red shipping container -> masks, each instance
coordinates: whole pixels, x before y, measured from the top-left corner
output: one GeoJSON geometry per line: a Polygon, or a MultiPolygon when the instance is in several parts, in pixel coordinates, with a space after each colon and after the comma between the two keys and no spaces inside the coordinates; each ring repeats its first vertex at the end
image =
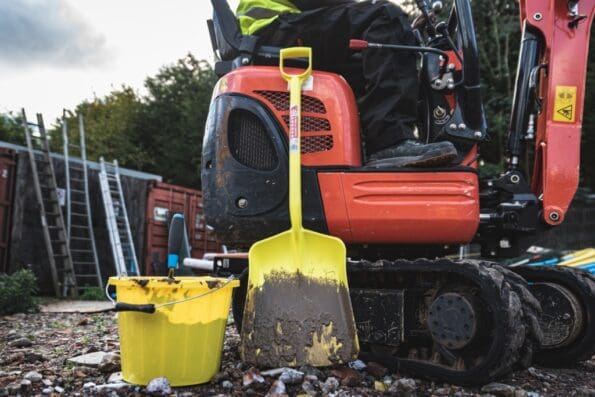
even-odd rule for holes
{"type": "Polygon", "coordinates": [[[144,266],[146,275],[155,275],[160,268],[163,272],[167,265],[167,250],[169,222],[174,213],[184,214],[187,228],[189,243],[191,247],[191,257],[196,258],[202,258],[205,252],[221,252],[221,247],[217,242],[213,234],[207,230],[204,215],[201,191],[160,182],[155,182],[148,188],[146,220],[146,233],[144,266]]]}
{"type": "Polygon", "coordinates": [[[7,272],[8,268],[9,252],[11,231],[12,209],[14,192],[14,188],[16,168],[16,151],[5,148],[0,148],[0,272],[7,272]]]}

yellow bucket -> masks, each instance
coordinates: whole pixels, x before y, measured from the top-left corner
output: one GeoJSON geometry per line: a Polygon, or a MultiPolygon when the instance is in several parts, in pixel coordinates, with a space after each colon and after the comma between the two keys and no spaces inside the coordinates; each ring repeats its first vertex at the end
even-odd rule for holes
{"type": "Polygon", "coordinates": [[[208,382],[219,371],[223,341],[233,288],[239,287],[239,281],[212,277],[176,277],[173,281],[163,277],[111,277],[108,284],[116,287],[118,319],[120,343],[122,375],[124,380],[132,384],[147,385],[153,378],[166,377],[172,386],[183,386],[208,382]],[[154,312],[146,310],[147,306],[153,308],[154,312]]]}

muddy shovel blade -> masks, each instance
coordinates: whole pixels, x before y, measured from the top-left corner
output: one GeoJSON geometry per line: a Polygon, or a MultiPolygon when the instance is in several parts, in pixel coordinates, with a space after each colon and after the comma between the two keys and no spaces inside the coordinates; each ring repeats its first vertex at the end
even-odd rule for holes
{"type": "Polygon", "coordinates": [[[250,249],[250,266],[249,283],[242,327],[242,357],[244,361],[260,367],[299,366],[303,365],[324,366],[352,361],[356,358],[359,350],[345,271],[345,248],[341,240],[303,229],[298,234],[288,231],[259,242],[250,249]]]}
{"type": "Polygon", "coordinates": [[[249,272],[248,287],[242,327],[240,352],[244,361],[259,367],[275,367],[308,365],[324,366],[351,361],[357,356],[359,349],[347,282],[345,245],[340,239],[304,229],[302,225],[301,202],[300,123],[301,85],[311,72],[311,49],[299,47],[281,50],[281,73],[290,85],[289,181],[289,206],[292,229],[253,244],[249,252],[249,272]],[[284,58],[308,58],[308,68],[300,74],[289,74],[284,69],[284,58]]]}

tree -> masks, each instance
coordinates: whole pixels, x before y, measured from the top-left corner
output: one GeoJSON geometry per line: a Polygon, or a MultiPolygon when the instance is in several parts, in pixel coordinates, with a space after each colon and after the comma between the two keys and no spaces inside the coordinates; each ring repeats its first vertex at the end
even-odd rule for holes
{"type": "MultiPolygon", "coordinates": [[[[200,187],[200,159],[204,129],[213,87],[216,81],[216,77],[208,63],[189,54],[173,64],[163,67],[157,75],[146,79],[144,85],[149,93],[141,98],[132,88],[126,86],[114,91],[102,98],[82,102],[72,111],[67,113],[67,121],[69,129],[69,140],[78,139],[78,114],[82,114],[85,125],[88,159],[96,160],[102,155],[106,160],[117,159],[122,166],[162,175],[165,181],[172,183],[195,188],[200,187]]],[[[62,120],[57,120],[57,125],[51,132],[52,151],[62,152],[62,120]]]]}
{"type": "MultiPolygon", "coordinates": [[[[132,88],[123,85],[120,90],[115,90],[103,98],[96,98],[92,101],[85,101],[76,106],[75,110],[67,112],[66,120],[68,125],[70,143],[78,144],[79,131],[78,114],[83,115],[88,159],[97,161],[101,155],[107,160],[117,159],[122,166],[138,169],[145,169],[151,167],[152,157],[145,151],[142,133],[140,128],[143,104],[132,88]]],[[[56,152],[62,152],[62,120],[57,120],[57,127],[51,131],[51,149],[56,152]]]]}
{"type": "Polygon", "coordinates": [[[149,93],[144,99],[142,127],[144,143],[153,157],[151,165],[148,170],[161,174],[166,181],[194,187],[200,187],[200,161],[203,135],[213,87],[216,82],[216,77],[207,61],[200,61],[190,54],[184,58],[180,59],[174,64],[162,68],[156,76],[147,78],[144,84],[149,93]]]}
{"type": "Polygon", "coordinates": [[[22,125],[22,120],[21,116],[17,116],[12,112],[5,114],[0,114],[0,140],[20,145],[26,145],[26,141],[22,125]]]}

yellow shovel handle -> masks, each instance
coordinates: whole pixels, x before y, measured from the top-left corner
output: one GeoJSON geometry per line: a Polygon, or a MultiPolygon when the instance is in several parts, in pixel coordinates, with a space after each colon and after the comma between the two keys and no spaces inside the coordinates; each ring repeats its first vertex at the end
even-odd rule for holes
{"type": "Polygon", "coordinates": [[[302,228],[301,189],[300,137],[301,135],[301,88],[304,81],[308,79],[312,71],[312,50],[308,47],[293,47],[280,50],[280,71],[283,78],[289,82],[290,96],[289,151],[289,205],[291,226],[294,231],[302,228]],[[288,73],[285,68],[285,60],[292,58],[307,58],[308,64],[304,71],[296,74],[288,73]]]}

